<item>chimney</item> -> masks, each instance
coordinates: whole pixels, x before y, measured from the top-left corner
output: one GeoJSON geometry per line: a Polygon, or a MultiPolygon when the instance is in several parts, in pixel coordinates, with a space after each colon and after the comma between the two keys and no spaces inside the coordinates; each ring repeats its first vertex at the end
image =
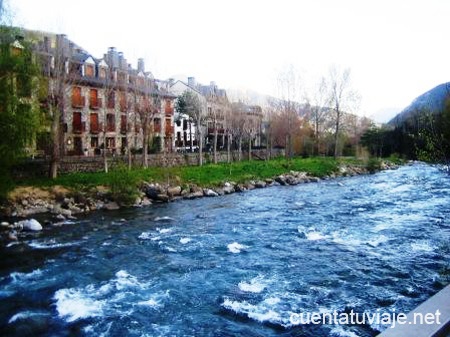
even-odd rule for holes
{"type": "Polygon", "coordinates": [[[119,65],[119,57],[115,47],[109,47],[108,52],[108,59],[107,63],[108,63],[110,67],[117,68],[119,65]]]}
{"type": "Polygon", "coordinates": [[[120,69],[125,70],[127,70],[127,64],[128,64],[126,59],[124,58],[123,53],[124,52],[119,52],[118,55],[119,61],[119,65],[120,69]]]}
{"type": "Polygon", "coordinates": [[[144,60],[143,58],[139,58],[138,60],[137,67],[138,72],[145,72],[145,65],[144,60]]]}
{"type": "Polygon", "coordinates": [[[195,77],[188,77],[188,85],[191,87],[195,88],[196,86],[196,84],[195,77]]]}

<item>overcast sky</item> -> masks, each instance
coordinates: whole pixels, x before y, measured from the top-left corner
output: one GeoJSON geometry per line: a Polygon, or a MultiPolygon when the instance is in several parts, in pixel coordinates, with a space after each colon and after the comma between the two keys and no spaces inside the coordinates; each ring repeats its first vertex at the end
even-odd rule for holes
{"type": "Polygon", "coordinates": [[[198,81],[206,84],[213,80],[222,88],[246,88],[270,95],[277,95],[276,77],[280,70],[292,64],[302,75],[305,86],[311,85],[317,77],[326,74],[331,63],[351,68],[354,88],[361,94],[362,100],[359,115],[376,116],[379,121],[385,120],[409,104],[415,97],[441,83],[450,81],[450,43],[448,39],[450,11],[450,0],[374,0],[370,1],[352,0],[275,0],[271,1],[215,0],[126,0],[76,0],[15,0],[11,3],[15,16],[15,22],[27,28],[67,34],[70,39],[90,52],[96,57],[101,57],[110,46],[116,46],[135,67],[137,57],[145,57],[147,68],[158,78],[164,79],[177,75],[195,76],[198,81]],[[392,111],[387,115],[380,112],[392,111]]]}

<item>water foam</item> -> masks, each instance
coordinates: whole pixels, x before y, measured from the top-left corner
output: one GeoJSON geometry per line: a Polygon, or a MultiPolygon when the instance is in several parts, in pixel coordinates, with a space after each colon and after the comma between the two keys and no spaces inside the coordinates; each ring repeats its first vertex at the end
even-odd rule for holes
{"type": "Polygon", "coordinates": [[[280,314],[273,310],[268,308],[256,306],[245,301],[240,302],[231,300],[227,298],[225,298],[222,304],[223,307],[234,312],[238,314],[243,314],[256,321],[261,322],[265,322],[265,321],[277,324],[282,324],[283,321],[280,314]]]}
{"type": "Polygon", "coordinates": [[[414,242],[410,244],[412,250],[416,252],[433,252],[434,250],[434,249],[431,243],[427,241],[417,241],[419,242],[414,242]]]}
{"type": "Polygon", "coordinates": [[[22,311],[24,312],[20,312],[14,315],[9,319],[8,324],[11,324],[17,321],[24,320],[25,320],[32,317],[41,316],[49,316],[49,314],[44,312],[22,311]]]}
{"type": "Polygon", "coordinates": [[[162,217],[157,217],[153,220],[155,221],[160,222],[166,222],[175,221],[175,219],[168,216],[164,216],[162,217]]]}
{"type": "Polygon", "coordinates": [[[192,239],[190,238],[180,238],[180,243],[182,244],[186,244],[192,241],[192,239]]]}
{"type": "Polygon", "coordinates": [[[16,272],[12,272],[10,275],[11,278],[13,282],[22,282],[22,281],[34,279],[41,276],[43,272],[39,269],[36,269],[29,273],[16,272]]]}
{"type": "Polygon", "coordinates": [[[328,236],[324,235],[321,233],[317,231],[313,231],[305,233],[306,239],[310,241],[314,241],[323,240],[328,238],[328,236]]]}
{"type": "Polygon", "coordinates": [[[264,281],[261,277],[256,277],[249,281],[251,282],[247,282],[241,281],[238,285],[238,286],[241,291],[255,293],[261,293],[266,287],[267,286],[264,281]]]}
{"type": "Polygon", "coordinates": [[[228,251],[232,253],[237,254],[241,252],[243,250],[247,249],[248,247],[244,245],[240,244],[236,242],[234,242],[232,243],[227,245],[228,251]]]}
{"type": "Polygon", "coordinates": [[[69,243],[57,243],[56,240],[52,239],[51,240],[39,242],[38,241],[34,241],[28,242],[28,246],[29,246],[35,249],[51,249],[74,246],[79,243],[75,242],[69,243]]]}
{"type": "Polygon", "coordinates": [[[61,289],[55,292],[54,298],[56,301],[56,307],[60,317],[65,318],[67,322],[73,322],[85,318],[102,316],[103,310],[104,302],[89,298],[88,295],[81,290],[71,288],[69,289],[61,289]]]}
{"type": "MultiPolygon", "coordinates": [[[[114,278],[100,286],[90,284],[83,288],[67,288],[56,291],[54,297],[55,303],[59,316],[68,322],[72,322],[86,318],[108,315],[111,310],[114,316],[118,310],[121,315],[122,305],[118,306],[117,303],[125,303],[130,302],[134,305],[138,299],[144,302],[140,292],[148,288],[149,284],[140,283],[137,278],[124,270],[121,270],[116,273],[114,278]]],[[[157,297],[153,299],[157,302],[157,297]]],[[[147,301],[147,305],[152,303],[147,301]]],[[[127,314],[131,313],[128,310],[127,314]]]]}
{"type": "Polygon", "coordinates": [[[152,233],[148,232],[144,232],[142,233],[137,237],[140,239],[146,240],[151,239],[152,239],[152,233]]]}

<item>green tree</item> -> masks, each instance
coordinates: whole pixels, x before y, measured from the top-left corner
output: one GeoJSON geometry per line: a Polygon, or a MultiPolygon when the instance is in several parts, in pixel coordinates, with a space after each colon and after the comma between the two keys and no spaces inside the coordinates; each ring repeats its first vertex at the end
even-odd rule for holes
{"type": "Polygon", "coordinates": [[[38,78],[38,68],[33,60],[33,56],[29,45],[17,37],[18,30],[3,26],[0,30],[0,141],[0,197],[5,197],[11,185],[10,171],[12,166],[25,155],[28,148],[33,145],[36,133],[39,127],[39,110],[35,101],[38,78]]]}

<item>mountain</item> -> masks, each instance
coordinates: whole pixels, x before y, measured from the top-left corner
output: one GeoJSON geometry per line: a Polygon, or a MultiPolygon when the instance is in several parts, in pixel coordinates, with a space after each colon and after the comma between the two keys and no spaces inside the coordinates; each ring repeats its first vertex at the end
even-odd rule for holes
{"type": "Polygon", "coordinates": [[[445,110],[446,102],[450,96],[450,81],[439,85],[416,98],[412,103],[396,116],[390,120],[388,124],[393,125],[399,125],[404,123],[405,121],[422,113],[427,112],[435,114],[437,113],[441,113],[445,110]]]}

